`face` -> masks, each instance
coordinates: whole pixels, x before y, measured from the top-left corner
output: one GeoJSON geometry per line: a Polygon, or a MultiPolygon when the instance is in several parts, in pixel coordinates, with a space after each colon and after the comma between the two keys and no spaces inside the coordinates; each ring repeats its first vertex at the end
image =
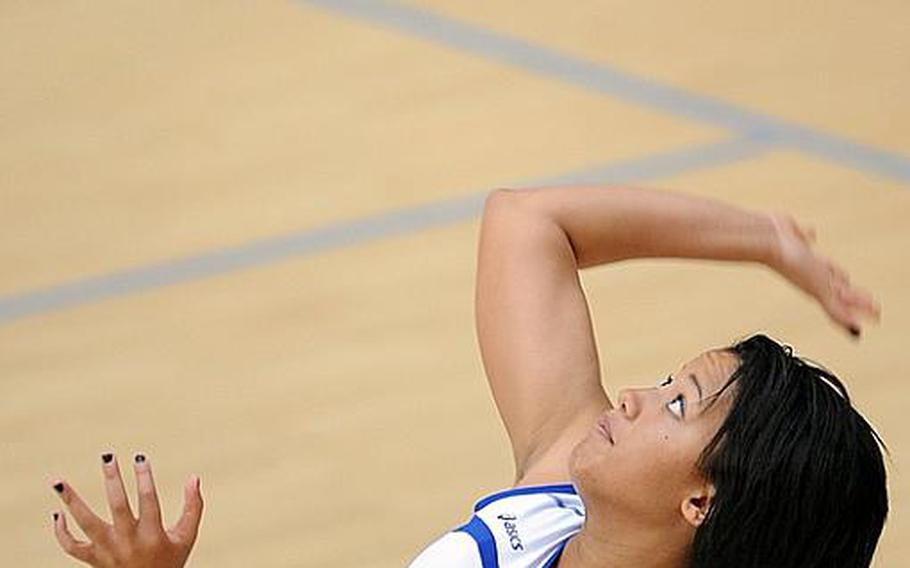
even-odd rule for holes
{"type": "Polygon", "coordinates": [[[693,491],[706,486],[695,468],[697,457],[720,427],[733,401],[735,384],[730,386],[708,409],[708,398],[720,390],[740,362],[733,353],[716,350],[701,354],[664,379],[649,387],[620,390],[615,408],[604,413],[592,427],[588,435],[574,448],[570,461],[570,471],[574,482],[586,504],[604,507],[620,518],[659,524],[678,518],[682,504],[693,491]],[[608,436],[600,423],[604,423],[609,430],[608,436]]]}

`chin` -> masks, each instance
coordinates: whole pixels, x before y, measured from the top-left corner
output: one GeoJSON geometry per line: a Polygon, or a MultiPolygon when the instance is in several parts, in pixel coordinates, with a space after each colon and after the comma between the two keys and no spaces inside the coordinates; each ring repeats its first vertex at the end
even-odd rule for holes
{"type": "Polygon", "coordinates": [[[568,469],[571,481],[575,482],[577,475],[577,464],[578,460],[579,446],[582,444],[580,443],[574,447],[570,453],[568,460],[568,469]]]}
{"type": "Polygon", "coordinates": [[[577,488],[588,484],[596,475],[598,468],[598,456],[594,454],[587,438],[578,442],[571,452],[569,458],[568,469],[571,481],[577,488]]]}

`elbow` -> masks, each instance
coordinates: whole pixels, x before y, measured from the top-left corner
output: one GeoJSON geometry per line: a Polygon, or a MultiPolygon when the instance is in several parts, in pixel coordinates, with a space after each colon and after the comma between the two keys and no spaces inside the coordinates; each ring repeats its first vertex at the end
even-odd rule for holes
{"type": "Polygon", "coordinates": [[[501,211],[515,211],[518,206],[519,201],[525,201],[525,199],[520,199],[527,196],[527,190],[507,188],[496,188],[489,192],[485,198],[484,207],[484,215],[501,211]]]}
{"type": "Polygon", "coordinates": [[[513,189],[509,188],[495,188],[488,193],[486,197],[486,204],[497,202],[505,199],[514,196],[520,192],[520,190],[513,189]]]}

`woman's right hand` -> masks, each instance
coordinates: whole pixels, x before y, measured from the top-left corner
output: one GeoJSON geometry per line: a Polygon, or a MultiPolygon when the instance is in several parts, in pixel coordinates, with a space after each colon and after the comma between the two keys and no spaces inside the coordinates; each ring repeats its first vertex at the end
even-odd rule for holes
{"type": "Polygon", "coordinates": [[[68,529],[65,515],[60,511],[53,513],[55,534],[60,545],[67,554],[96,568],[120,567],[125,568],[180,568],[185,564],[196,539],[203,508],[198,476],[190,476],[184,488],[185,503],[182,516],[170,530],[163,529],[159,504],[150,466],[144,455],[138,453],[133,464],[136,477],[139,511],[138,519],[133,513],[126,495],[117,460],[112,454],[103,454],[102,464],[106,493],[112,517],[112,523],[108,523],[98,517],[69,484],[62,480],[55,481],[52,485],[90,542],[78,541],[68,529]]]}
{"type": "Polygon", "coordinates": [[[852,284],[846,271],[827,257],[814,250],[815,234],[813,229],[801,226],[790,215],[774,214],[771,218],[775,228],[776,240],[776,250],[770,266],[795,285],[817,300],[832,320],[856,337],[860,336],[863,320],[870,319],[877,322],[880,318],[880,306],[869,292],[852,284]]]}

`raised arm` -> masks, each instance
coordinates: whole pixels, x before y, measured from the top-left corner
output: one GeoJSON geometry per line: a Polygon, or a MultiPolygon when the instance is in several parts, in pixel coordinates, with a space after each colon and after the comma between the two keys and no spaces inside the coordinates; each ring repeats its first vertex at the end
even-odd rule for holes
{"type": "Polygon", "coordinates": [[[862,316],[878,316],[878,308],[868,294],[851,286],[845,272],[810,248],[814,236],[787,216],[753,212],[712,200],[655,190],[614,187],[557,187],[494,191],[488,197],[481,226],[475,300],[477,332],[484,366],[495,400],[512,444],[518,482],[533,468],[541,481],[566,478],[567,453],[599,413],[612,406],[601,384],[600,369],[587,304],[576,272],[582,268],[630,258],[666,257],[758,262],[770,266],[820,302],[833,320],[858,334],[862,316]]]}

